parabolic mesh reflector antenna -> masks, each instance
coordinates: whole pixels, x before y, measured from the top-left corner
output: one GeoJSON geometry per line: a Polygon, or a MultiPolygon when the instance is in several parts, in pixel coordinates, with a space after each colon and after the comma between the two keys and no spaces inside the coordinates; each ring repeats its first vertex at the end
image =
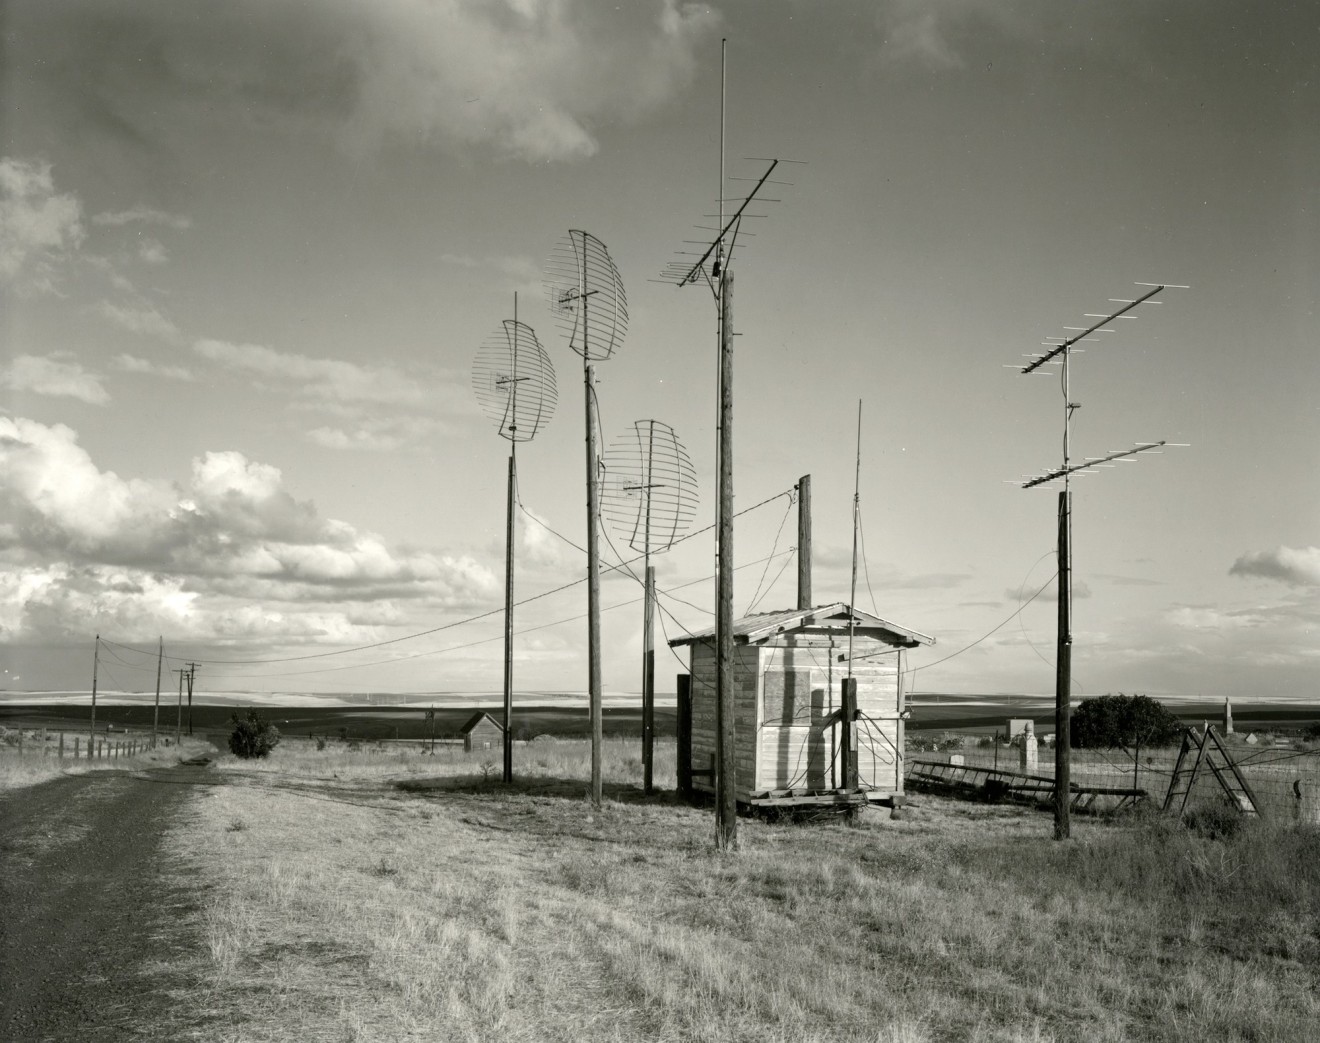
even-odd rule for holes
{"type": "Polygon", "coordinates": [[[614,441],[605,453],[601,512],[632,549],[647,554],[668,549],[688,526],[697,509],[697,480],[692,462],[670,426],[657,420],[639,420],[622,436],[614,441]]]}
{"type": "Polygon", "coordinates": [[[497,424],[501,436],[513,442],[530,441],[552,417],[557,401],[557,389],[552,362],[531,327],[516,320],[505,319],[499,329],[486,338],[473,361],[472,381],[477,398],[486,416],[497,424]]]}
{"type": "Polygon", "coordinates": [[[610,358],[626,333],[628,320],[626,296],[620,275],[604,244],[592,234],[579,230],[571,230],[557,244],[546,266],[545,281],[547,300],[571,349],[588,361],[600,361],[610,358]]]}

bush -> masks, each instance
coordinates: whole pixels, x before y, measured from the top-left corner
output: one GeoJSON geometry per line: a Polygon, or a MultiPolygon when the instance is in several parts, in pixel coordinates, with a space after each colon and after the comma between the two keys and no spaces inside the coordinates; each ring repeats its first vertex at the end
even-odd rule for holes
{"type": "Polygon", "coordinates": [[[278,729],[267,721],[254,709],[250,709],[243,719],[236,712],[231,719],[235,727],[229,738],[229,748],[234,755],[243,759],[267,757],[280,740],[278,729]]]}
{"type": "Polygon", "coordinates": [[[1109,748],[1123,746],[1161,746],[1170,744],[1178,738],[1183,727],[1177,717],[1162,704],[1144,695],[1128,696],[1121,693],[1083,700],[1071,716],[1071,746],[1081,748],[1109,748]]]}

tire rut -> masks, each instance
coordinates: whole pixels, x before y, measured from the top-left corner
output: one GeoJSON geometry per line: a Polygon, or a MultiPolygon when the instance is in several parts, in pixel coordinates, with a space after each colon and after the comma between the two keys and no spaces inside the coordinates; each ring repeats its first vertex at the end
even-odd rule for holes
{"type": "Polygon", "coordinates": [[[204,767],[179,767],[141,772],[99,772],[67,777],[0,795],[0,977],[0,1039],[21,1041],[180,1039],[200,1026],[179,1023],[188,1016],[178,1000],[196,984],[188,970],[203,949],[191,915],[199,898],[169,882],[160,845],[173,817],[182,812],[191,787],[208,782],[204,767]]]}

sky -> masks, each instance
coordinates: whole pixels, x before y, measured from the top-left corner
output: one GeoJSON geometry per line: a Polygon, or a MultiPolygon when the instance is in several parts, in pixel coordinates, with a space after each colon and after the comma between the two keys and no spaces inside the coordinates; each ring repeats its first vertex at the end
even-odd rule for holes
{"type": "MultiPolygon", "coordinates": [[[[1139,282],[1175,284],[1072,359],[1073,456],[1097,456],[1150,439],[1187,444],[1078,478],[1073,487],[1073,697],[1119,692],[1263,699],[1315,696],[1320,669],[1320,358],[1316,350],[1320,249],[1320,10],[1312,4],[1171,0],[932,0],[606,4],[581,0],[232,0],[4,0],[0,156],[0,689],[84,689],[152,689],[159,641],[171,668],[198,661],[198,691],[499,691],[508,449],[471,388],[473,357],[516,307],[554,364],[559,400],[551,422],[518,449],[517,596],[515,663],[519,691],[586,690],[584,373],[546,305],[544,267],[570,228],[606,243],[627,293],[628,336],[595,373],[602,448],[648,417],[671,424],[693,460],[701,499],[693,531],[715,519],[716,309],[709,288],[661,281],[668,262],[712,236],[710,215],[781,159],[733,254],[735,614],[795,605],[796,480],[812,475],[814,601],[849,600],[856,482],[861,554],[856,605],[936,640],[908,657],[914,691],[1050,693],[1054,686],[1056,487],[1019,484],[1061,462],[1064,402],[1058,378],[1020,375],[1024,354],[1140,294],[1139,282]],[[727,38],[725,181],[720,180],[720,41],[727,38]]],[[[684,667],[663,642],[712,623],[714,544],[709,529],[654,557],[662,599],[659,689],[684,667]]],[[[640,690],[642,615],[635,563],[602,579],[605,692],[640,690]]],[[[607,566],[635,554],[609,524],[600,542],[607,566]]]]}

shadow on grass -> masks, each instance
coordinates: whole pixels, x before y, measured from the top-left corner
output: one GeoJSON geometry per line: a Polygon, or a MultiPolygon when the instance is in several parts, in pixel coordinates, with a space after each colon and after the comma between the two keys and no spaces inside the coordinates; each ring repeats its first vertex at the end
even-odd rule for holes
{"type": "MultiPolygon", "coordinates": [[[[474,773],[397,780],[392,783],[395,788],[407,793],[435,795],[451,794],[486,796],[496,798],[515,796],[544,797],[589,801],[591,788],[586,779],[555,776],[516,777],[506,785],[499,776],[474,773]]],[[[605,781],[601,784],[603,800],[615,803],[662,806],[675,806],[685,804],[674,790],[655,789],[649,797],[638,784],[605,781]]]]}

